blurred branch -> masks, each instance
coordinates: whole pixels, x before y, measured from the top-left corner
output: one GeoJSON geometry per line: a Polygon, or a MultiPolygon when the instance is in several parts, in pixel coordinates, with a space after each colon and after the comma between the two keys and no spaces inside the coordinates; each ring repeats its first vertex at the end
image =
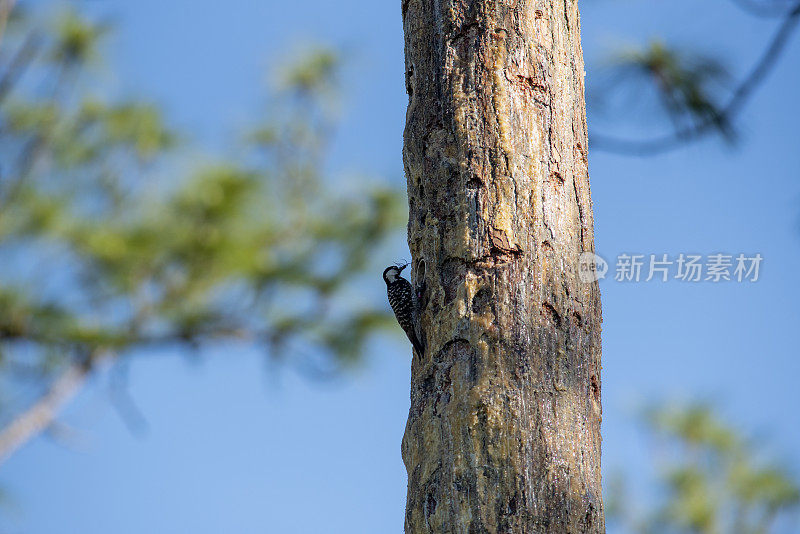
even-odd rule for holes
{"type": "MultiPolygon", "coordinates": [[[[60,409],[96,366],[94,361],[76,365],[74,355],[107,354],[117,362],[163,349],[181,349],[192,355],[218,341],[246,344],[283,363],[294,364],[307,376],[322,379],[362,357],[368,336],[390,324],[384,303],[352,291],[372,269],[375,249],[405,222],[405,200],[398,190],[366,185],[346,189],[329,183],[325,162],[335,124],[332,106],[340,57],[332,50],[316,49],[292,62],[279,92],[269,95],[269,113],[252,124],[255,134],[234,149],[238,158],[191,164],[165,187],[151,188],[150,165],[170,164],[171,148],[181,136],[168,127],[160,108],[137,101],[107,102],[92,96],[80,81],[90,60],[103,58],[99,40],[107,28],[70,11],[48,30],[33,18],[23,20],[34,32],[13,31],[16,54],[0,57],[0,122],[3,159],[11,162],[0,184],[0,264],[15,266],[0,275],[0,380],[11,389],[35,385],[41,396],[31,404],[13,398],[1,415],[11,422],[0,431],[0,463],[27,440],[50,428],[60,409]],[[40,83],[15,83],[33,58],[40,83]],[[33,36],[42,35],[43,52],[33,36]]],[[[146,425],[125,389],[124,375],[113,375],[110,400],[127,426],[136,433],[146,425]]]]}
{"type": "Polygon", "coordinates": [[[797,2],[786,15],[767,48],[755,66],[735,90],[727,103],[718,115],[710,117],[699,123],[676,130],[670,134],[643,141],[592,134],[590,138],[591,149],[633,156],[651,156],[667,152],[699,139],[718,129],[721,124],[730,124],[742,109],[757,88],[764,80],[783,52],[790,36],[795,29],[800,18],[800,2],[797,2]]]}
{"type": "Polygon", "coordinates": [[[734,533],[739,534],[767,534],[781,515],[788,518],[798,511],[800,503],[800,487],[785,464],[769,456],[762,445],[748,437],[739,426],[724,422],[710,405],[694,403],[687,406],[652,406],[645,415],[648,433],[657,439],[663,456],[658,469],[656,501],[650,502],[643,514],[633,493],[626,490],[622,479],[609,486],[607,517],[610,523],[625,524],[627,531],[638,534],[670,534],[681,532],[704,534],[734,533]]]}
{"type": "Polygon", "coordinates": [[[2,39],[4,35],[10,13],[14,6],[16,0],[0,0],[0,46],[2,43],[2,39]]]}
{"type": "Polygon", "coordinates": [[[40,48],[42,43],[41,36],[35,33],[31,33],[26,38],[14,56],[0,79],[0,105],[4,102],[6,98],[29,65],[31,61],[40,48]]]}
{"type": "Polygon", "coordinates": [[[109,392],[112,405],[116,410],[120,418],[132,435],[141,436],[146,433],[148,426],[147,420],[130,394],[128,387],[128,372],[127,362],[119,362],[111,371],[111,378],[109,392]]]}
{"type": "MultiPolygon", "coordinates": [[[[109,348],[87,347],[82,351],[91,351],[100,355],[86,358],[72,363],[54,379],[44,394],[29,407],[14,417],[0,432],[0,466],[25,443],[49,429],[65,406],[101,361],[122,358],[109,348]]],[[[152,336],[131,332],[108,336],[106,342],[126,349],[130,352],[175,345],[190,349],[197,348],[210,339],[248,342],[269,351],[279,348],[286,349],[290,338],[296,332],[282,332],[264,327],[260,329],[246,329],[235,326],[221,326],[210,329],[201,328],[185,332],[178,331],[152,336]]],[[[119,367],[111,377],[111,402],[131,434],[140,435],[147,430],[147,421],[128,394],[124,367],[119,367]]],[[[290,349],[302,357],[293,362],[297,370],[306,377],[317,381],[332,380],[343,367],[331,362],[326,368],[319,359],[298,345],[290,349]]],[[[0,331],[0,341],[25,340],[43,344],[52,343],[52,333],[39,334],[33,331],[21,331],[13,333],[0,331]]],[[[346,343],[353,348],[358,347],[358,340],[354,340],[352,336],[366,333],[359,331],[358,325],[347,325],[340,329],[346,343]]],[[[126,362],[116,362],[122,366],[126,362]]]]}
{"type": "Polygon", "coordinates": [[[84,382],[92,367],[83,362],[71,364],[53,383],[47,392],[30,407],[18,415],[0,431],[0,463],[2,463],[20,447],[28,441],[48,428],[53,422],[63,407],[74,395],[84,382]]]}
{"type": "Polygon", "coordinates": [[[786,15],[788,9],[787,6],[788,2],[775,1],[771,2],[760,2],[752,0],[730,0],[739,8],[751,15],[763,18],[778,18],[786,15]]]}

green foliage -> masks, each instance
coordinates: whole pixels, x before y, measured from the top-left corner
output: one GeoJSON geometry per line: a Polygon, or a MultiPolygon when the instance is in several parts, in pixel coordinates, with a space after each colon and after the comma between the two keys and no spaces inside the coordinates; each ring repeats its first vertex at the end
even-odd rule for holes
{"type": "Polygon", "coordinates": [[[790,516],[800,508],[800,488],[785,467],[767,459],[756,443],[744,437],[741,432],[721,421],[709,406],[697,404],[683,408],[661,408],[649,410],[646,417],[648,428],[659,440],[668,459],[662,469],[658,483],[660,501],[649,513],[636,515],[630,498],[626,496],[620,483],[612,485],[609,501],[609,517],[623,523],[629,531],[642,533],[757,534],[770,532],[777,518],[790,516]]]}
{"type": "Polygon", "coordinates": [[[51,52],[51,60],[56,63],[68,66],[80,67],[87,62],[98,58],[98,45],[102,36],[108,32],[109,28],[104,25],[94,23],[82,17],[75,11],[69,10],[64,12],[57,18],[54,26],[53,35],[55,42],[51,52]]]}
{"type": "Polygon", "coordinates": [[[283,76],[282,85],[291,91],[295,91],[305,95],[312,95],[330,88],[329,82],[337,75],[339,59],[334,51],[324,48],[316,48],[308,52],[298,61],[293,62],[286,70],[283,76]]]}
{"type": "Polygon", "coordinates": [[[725,87],[729,79],[727,72],[720,62],[712,58],[695,54],[682,53],[671,48],[660,41],[656,40],[641,50],[630,50],[619,54],[615,61],[618,79],[626,80],[632,77],[640,77],[654,85],[661,103],[677,129],[696,127],[709,123],[727,140],[732,141],[735,135],[720,101],[720,89],[725,87]]]}
{"type": "MultiPolygon", "coordinates": [[[[382,302],[355,302],[347,297],[347,288],[376,267],[369,262],[373,250],[402,225],[404,204],[398,191],[364,184],[347,194],[337,193],[321,171],[334,124],[317,95],[330,94],[339,64],[335,52],[320,49],[298,60],[286,76],[280,94],[269,96],[273,113],[259,121],[234,151],[239,157],[200,164],[183,161],[171,151],[184,136],[169,127],[157,106],[137,101],[111,102],[90,94],[94,83],[84,65],[100,57],[99,39],[108,30],[69,11],[59,19],[54,31],[17,70],[12,86],[0,98],[0,149],[6,162],[0,182],[0,264],[16,266],[0,275],[0,379],[9,384],[23,376],[47,382],[62,367],[77,362],[89,365],[100,355],[123,359],[138,351],[166,345],[200,349],[211,340],[227,339],[257,345],[273,357],[302,358],[305,351],[326,354],[332,364],[353,361],[362,355],[365,339],[389,322],[382,302]]],[[[28,35],[45,31],[36,19],[22,18],[3,44],[21,51],[28,35]]],[[[0,72],[10,72],[11,65],[0,65],[0,72]]]]}

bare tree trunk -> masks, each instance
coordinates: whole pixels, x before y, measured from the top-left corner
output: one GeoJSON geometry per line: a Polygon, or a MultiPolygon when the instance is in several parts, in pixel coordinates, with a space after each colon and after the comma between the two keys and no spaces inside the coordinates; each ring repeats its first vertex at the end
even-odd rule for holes
{"type": "Polygon", "coordinates": [[[410,97],[405,134],[404,159],[410,204],[409,242],[414,262],[413,283],[419,295],[420,330],[427,347],[425,355],[413,362],[411,404],[402,450],[409,479],[405,525],[406,533],[580,533],[605,531],[600,480],[600,301],[597,283],[581,283],[578,274],[579,254],[594,251],[592,210],[587,169],[587,136],[579,17],[576,0],[404,0],[402,5],[406,47],[407,89],[410,97]]]}

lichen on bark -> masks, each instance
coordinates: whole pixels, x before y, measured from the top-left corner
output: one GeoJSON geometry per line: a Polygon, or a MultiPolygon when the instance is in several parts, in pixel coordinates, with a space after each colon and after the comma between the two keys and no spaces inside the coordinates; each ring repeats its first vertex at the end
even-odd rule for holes
{"type": "Polygon", "coordinates": [[[570,0],[404,0],[402,5],[406,50],[406,84],[409,96],[403,155],[409,195],[409,239],[414,269],[412,283],[422,290],[418,305],[420,332],[425,338],[426,354],[412,363],[411,405],[402,450],[409,479],[405,532],[604,533],[603,505],[600,484],[600,301],[597,283],[582,283],[578,275],[579,254],[594,251],[593,221],[587,168],[584,75],[577,2],[570,0]]]}

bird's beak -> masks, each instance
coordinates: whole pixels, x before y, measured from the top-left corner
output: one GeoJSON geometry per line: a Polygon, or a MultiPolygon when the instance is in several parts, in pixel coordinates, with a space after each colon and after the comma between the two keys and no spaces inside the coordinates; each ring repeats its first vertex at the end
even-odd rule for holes
{"type": "Polygon", "coordinates": [[[406,264],[401,267],[399,267],[399,271],[397,272],[401,272],[410,264],[406,264]]]}

